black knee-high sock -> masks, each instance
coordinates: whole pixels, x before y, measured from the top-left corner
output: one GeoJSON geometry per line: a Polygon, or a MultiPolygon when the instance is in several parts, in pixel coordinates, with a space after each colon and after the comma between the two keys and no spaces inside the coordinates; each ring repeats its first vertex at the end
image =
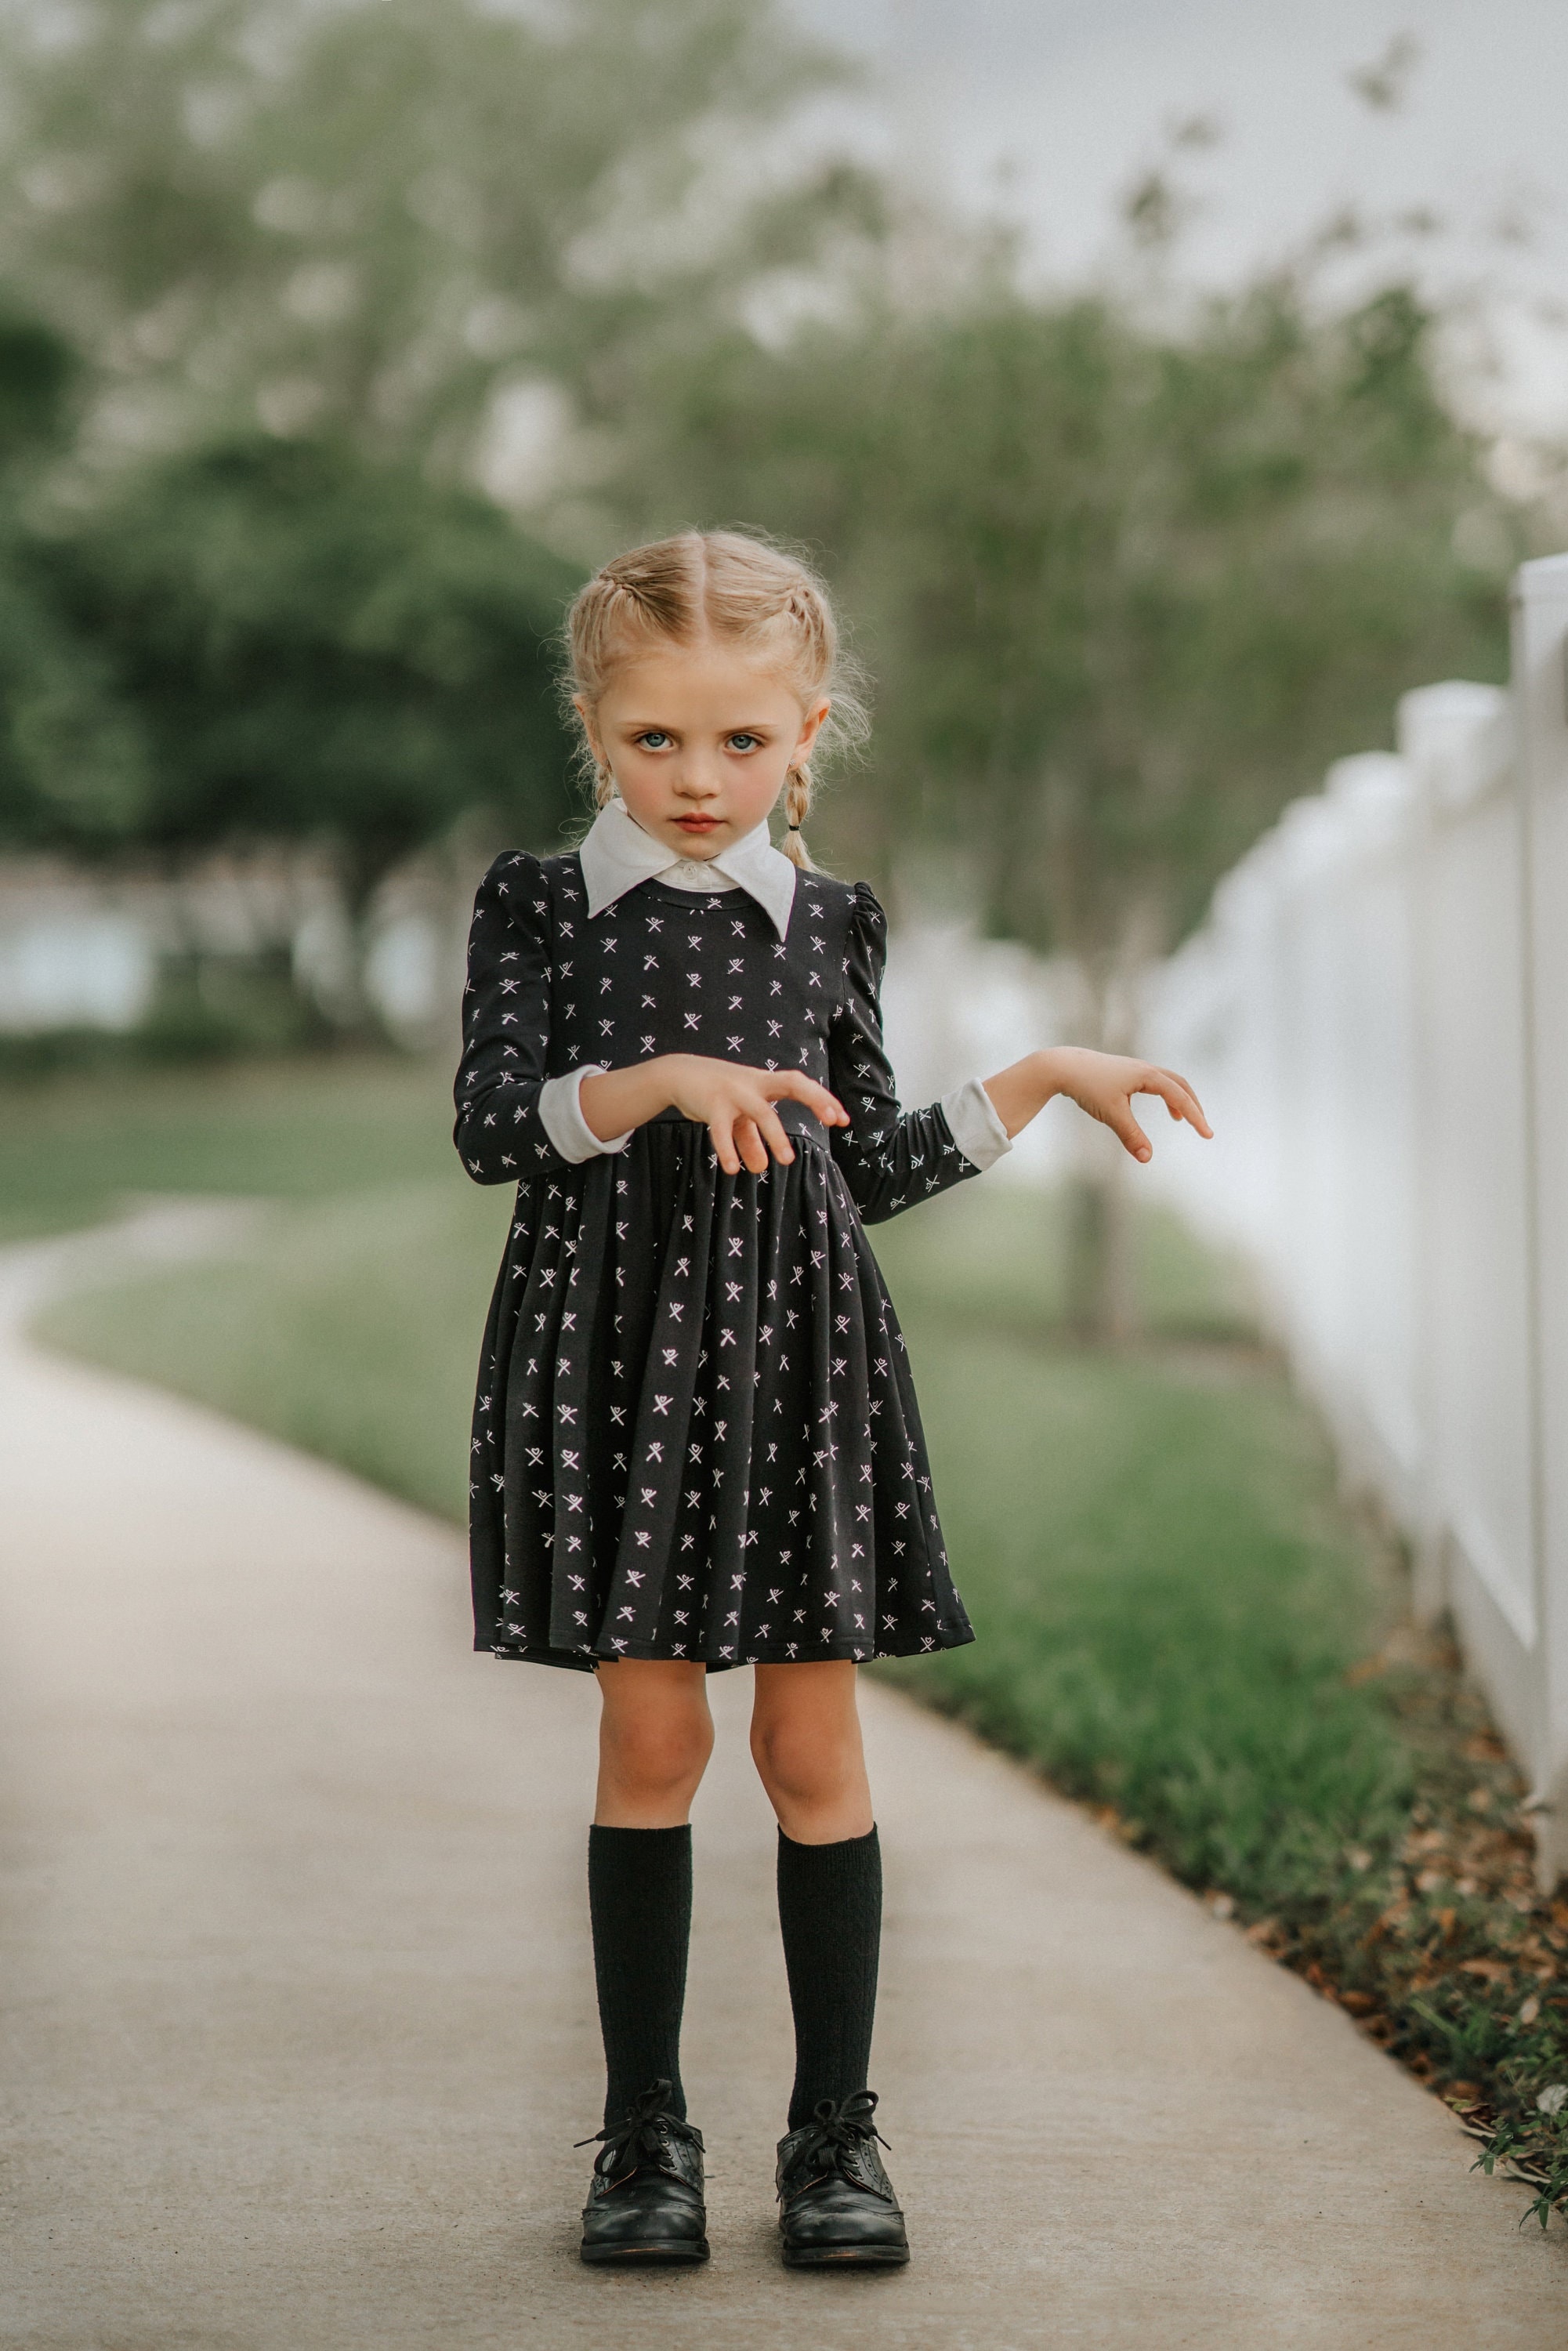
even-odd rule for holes
{"type": "Polygon", "coordinates": [[[593,1824],[589,1833],[590,1903],[598,2000],[607,2066],[605,2126],[620,2124],[632,2102],[657,2078],[670,2080],[675,2113],[685,2116],[678,2057],[692,1909],[692,1852],[690,1825],[661,1829],[631,1829],[593,1824]]]}
{"type": "Polygon", "coordinates": [[[791,2131],[810,2119],[816,2105],[825,2097],[837,2100],[866,2087],[878,1980],[883,1871],[875,1825],[865,1836],[823,1845],[797,1844],[779,1831],[778,1862],[779,1907],[796,2036],[797,2069],[789,2113],[791,2131]]]}

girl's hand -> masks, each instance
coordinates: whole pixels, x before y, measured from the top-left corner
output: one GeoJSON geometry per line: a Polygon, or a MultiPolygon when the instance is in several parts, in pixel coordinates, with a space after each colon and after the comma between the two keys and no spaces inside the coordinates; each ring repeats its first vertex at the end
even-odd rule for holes
{"type": "Polygon", "coordinates": [[[796,1156],[789,1135],[776,1114],[772,1104],[785,1099],[800,1102],[827,1127],[848,1125],[849,1114],[834,1095],[800,1071],[768,1071],[697,1056],[670,1056],[676,1075],[670,1102],[689,1119],[706,1125],[722,1169],[734,1176],[743,1166],[757,1175],[767,1172],[769,1150],[779,1164],[789,1165],[796,1156]]]}
{"type": "Polygon", "coordinates": [[[1138,1059],[1076,1048],[1056,1048],[1036,1052],[984,1083],[1010,1136],[1025,1126],[1054,1094],[1065,1094],[1117,1134],[1132,1155],[1146,1164],[1153,1149],[1131,1108],[1134,1094],[1155,1093],[1164,1099],[1172,1120],[1184,1120],[1204,1137],[1210,1138],[1212,1133],[1192,1087],[1176,1072],[1138,1059]]]}
{"type": "Polygon", "coordinates": [[[785,1165],[794,1161],[794,1147],[772,1105],[786,1098],[802,1102],[826,1127],[848,1125],[849,1114],[834,1095],[800,1071],[765,1070],[694,1055],[672,1055],[584,1079],[578,1099],[591,1130],[606,1142],[674,1107],[688,1119],[706,1126],[721,1166],[727,1174],[767,1172],[770,1156],[785,1165]]]}

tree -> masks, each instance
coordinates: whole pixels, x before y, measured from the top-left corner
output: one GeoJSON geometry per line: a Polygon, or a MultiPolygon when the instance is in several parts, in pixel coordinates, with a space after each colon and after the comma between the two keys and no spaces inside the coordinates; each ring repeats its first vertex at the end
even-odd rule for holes
{"type": "Polygon", "coordinates": [[[19,308],[0,308],[0,843],[97,852],[123,842],[141,819],[149,781],[144,745],[133,715],[120,702],[99,650],[72,624],[52,579],[47,545],[29,516],[30,487],[69,439],[82,371],[76,355],[59,335],[19,308]]]}
{"type": "MultiPolygon", "coordinates": [[[[1504,674],[1506,575],[1524,545],[1524,521],[1487,486],[1479,446],[1439,396],[1426,312],[1406,287],[1336,314],[1291,273],[1205,305],[1178,329],[1101,295],[1052,304],[1029,299],[998,270],[971,300],[914,316],[888,309],[771,355],[736,338],[664,370],[647,402],[639,521],[741,515],[817,545],[831,563],[879,684],[873,769],[828,825],[856,862],[894,875],[902,841],[939,841],[966,865],[990,927],[1074,962],[1082,980],[1084,1040],[1124,1046],[1137,972],[1192,927],[1220,874],[1296,793],[1315,788],[1330,758],[1385,738],[1398,693],[1434,675],[1504,674]]],[[[1118,1318],[1116,1249],[1091,1237],[1081,1256],[1082,1321],[1103,1331],[1118,1318]]],[[[1084,1232],[1103,1235],[1115,1212],[1098,1186],[1083,1202],[1084,1232]]]]}
{"type": "Polygon", "coordinates": [[[375,891],[392,867],[446,831],[463,812],[482,807],[525,841],[553,840],[568,810],[570,750],[555,701],[555,637],[579,573],[521,534],[479,496],[431,484],[407,468],[374,464],[341,445],[249,438],[170,460],[141,473],[126,491],[52,549],[54,590],[77,630],[98,648],[123,705],[135,712],[148,745],[150,778],[136,826],[139,845],[178,863],[215,846],[248,847],[293,838],[329,848],[361,945],[375,891]]]}
{"type": "Polygon", "coordinates": [[[870,183],[840,162],[790,162],[789,121],[841,70],[768,0],[573,0],[548,12],[473,0],[123,0],[64,15],[51,0],[0,0],[0,49],[8,85],[0,195],[0,261],[106,371],[99,430],[145,445],[255,427],[344,436],[381,454],[437,459],[450,474],[468,464],[497,391],[542,377],[601,407],[630,350],[660,335],[673,311],[712,325],[770,273],[809,264],[829,240],[874,216],[870,183]]]}

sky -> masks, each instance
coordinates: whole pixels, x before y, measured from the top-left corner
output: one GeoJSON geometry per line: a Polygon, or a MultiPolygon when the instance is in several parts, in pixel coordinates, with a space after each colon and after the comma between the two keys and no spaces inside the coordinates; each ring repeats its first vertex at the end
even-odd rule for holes
{"type": "Polygon", "coordinates": [[[1332,213],[1347,205],[1384,220],[1429,212],[1441,228],[1395,232],[1393,244],[1433,286],[1480,298],[1493,323],[1504,372],[1490,390],[1500,419],[1532,428],[1568,427],[1568,0],[789,0],[813,29],[871,62],[880,92],[866,110],[867,131],[929,184],[969,207],[1008,214],[1025,229],[1031,268],[1049,282],[1081,279],[1105,252],[1117,198],[1158,157],[1172,125],[1202,117],[1218,128],[1218,144],[1182,152],[1179,172],[1198,201],[1182,246],[1186,267],[1202,279],[1223,283],[1292,248],[1332,213]],[[1370,106],[1348,77],[1385,58],[1396,42],[1393,107],[1370,106]]]}

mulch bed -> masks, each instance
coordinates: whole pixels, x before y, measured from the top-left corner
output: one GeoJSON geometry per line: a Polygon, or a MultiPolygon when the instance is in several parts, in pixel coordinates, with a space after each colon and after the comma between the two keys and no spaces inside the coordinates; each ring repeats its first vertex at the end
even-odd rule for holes
{"type": "Polygon", "coordinates": [[[1514,2179],[1531,2191],[1526,2215],[1546,2227],[1553,2210],[1568,2211],[1568,1886],[1548,1898],[1536,1884],[1534,1835],[1523,1782],[1447,1633],[1426,1634],[1405,1626],[1351,1677],[1377,1685],[1416,1756],[1416,1795],[1403,1835],[1390,1837],[1382,1850],[1348,1846],[1341,1882],[1286,1914],[1253,1918],[1247,1938],[1347,2011],[1362,2030],[1451,2106],[1481,2148],[1479,2165],[1514,2179]]]}

